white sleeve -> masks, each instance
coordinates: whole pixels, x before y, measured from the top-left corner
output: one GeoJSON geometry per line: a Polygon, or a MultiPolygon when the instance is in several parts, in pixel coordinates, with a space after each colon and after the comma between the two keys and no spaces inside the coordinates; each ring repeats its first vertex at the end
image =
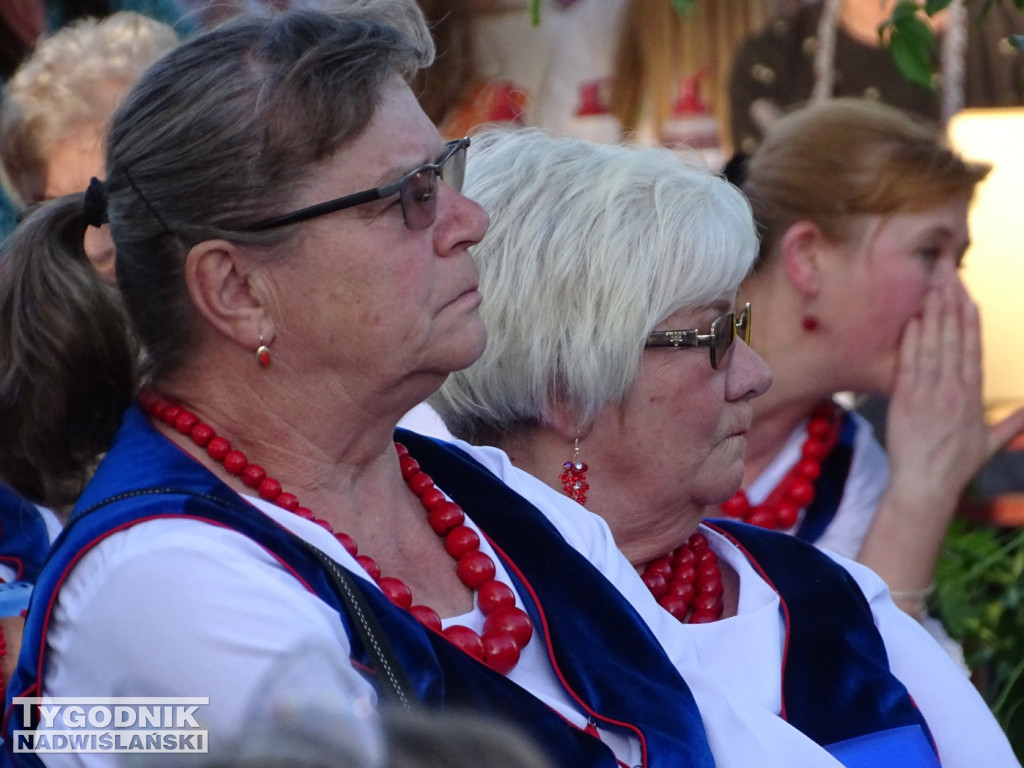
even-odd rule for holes
{"type": "Polygon", "coordinates": [[[62,522],[53,511],[48,508],[36,505],[42,519],[46,527],[50,543],[52,544],[62,530],[63,526],[62,522]]]}
{"type": "MultiPolygon", "coordinates": [[[[315,648],[324,665],[323,676],[335,676],[338,668],[350,669],[348,637],[337,613],[309,591],[260,546],[235,531],[201,522],[175,519],[144,522],[103,540],[81,560],[60,592],[48,638],[50,656],[42,693],[53,696],[162,696],[209,697],[210,705],[200,708],[195,718],[212,733],[237,735],[244,726],[251,702],[258,700],[269,679],[289,658],[315,648]]],[[[108,754],[48,755],[47,765],[110,766],[115,756],[108,754]]],[[[375,700],[370,685],[359,677],[352,691],[375,700]]]]}
{"type": "Polygon", "coordinates": [[[975,687],[949,655],[920,624],[895,605],[883,580],[867,567],[848,559],[833,557],[851,573],[868,599],[879,631],[885,643],[892,672],[907,688],[926,720],[937,745],[942,768],[1019,768],[1020,764],[999,724],[975,687]]]}

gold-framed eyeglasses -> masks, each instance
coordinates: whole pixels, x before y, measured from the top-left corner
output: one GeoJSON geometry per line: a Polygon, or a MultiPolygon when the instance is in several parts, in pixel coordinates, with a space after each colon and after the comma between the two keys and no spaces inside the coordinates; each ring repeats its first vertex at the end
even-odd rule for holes
{"type": "Polygon", "coordinates": [[[738,315],[733,310],[716,318],[711,324],[709,333],[702,333],[699,329],[655,331],[648,335],[645,347],[662,347],[685,348],[705,347],[709,348],[712,368],[716,370],[737,336],[749,345],[751,328],[751,305],[748,301],[738,315]]]}

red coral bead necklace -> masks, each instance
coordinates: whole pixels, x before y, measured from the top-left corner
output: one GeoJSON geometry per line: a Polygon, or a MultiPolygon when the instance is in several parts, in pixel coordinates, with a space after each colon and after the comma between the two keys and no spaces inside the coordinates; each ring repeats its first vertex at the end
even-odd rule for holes
{"type": "Polygon", "coordinates": [[[495,579],[496,568],[492,559],[480,549],[480,536],[465,523],[465,514],[459,506],[445,497],[402,444],[395,443],[403,478],[426,509],[430,526],[443,539],[445,549],[456,562],[456,572],[461,582],[475,593],[477,605],[485,617],[482,634],[462,625],[453,625],[443,630],[440,616],[428,606],[413,604],[411,589],[399,579],[383,575],[374,559],[360,553],[354,540],[343,532],[335,532],[329,523],[301,505],[295,495],[283,490],[280,482],[270,476],[206,424],[193,413],[149,389],[140,393],[140,404],[149,415],[188,437],[229,473],[238,477],[261,498],[320,525],[333,535],[358,562],[393,603],[408,611],[423,625],[442,634],[457,647],[502,674],[508,674],[518,663],[521,653],[532,637],[533,627],[530,616],[515,605],[515,595],[511,588],[495,579]]]}
{"type": "Polygon", "coordinates": [[[724,587],[721,572],[716,556],[704,534],[696,532],[682,545],[647,564],[641,575],[643,581],[661,606],[681,622],[695,624],[712,622],[721,618],[724,611],[723,593],[724,587]]]}
{"type": "MultiPolygon", "coordinates": [[[[685,542],[666,554],[649,562],[641,572],[642,580],[661,606],[681,622],[694,624],[712,622],[722,617],[724,611],[722,574],[715,553],[702,533],[696,532],[685,542]]],[[[586,501],[586,492],[590,488],[585,476],[588,466],[578,460],[578,443],[572,460],[565,462],[560,478],[564,493],[582,506],[586,501]]]]}
{"type": "Polygon", "coordinates": [[[837,443],[841,425],[841,412],[839,406],[830,400],[825,400],[816,406],[807,422],[805,439],[802,445],[800,458],[765,499],[762,503],[754,505],[749,500],[745,492],[741,490],[720,506],[722,513],[751,524],[770,529],[785,530],[795,525],[801,511],[812,503],[815,497],[814,483],[820,475],[822,463],[837,443]]]}

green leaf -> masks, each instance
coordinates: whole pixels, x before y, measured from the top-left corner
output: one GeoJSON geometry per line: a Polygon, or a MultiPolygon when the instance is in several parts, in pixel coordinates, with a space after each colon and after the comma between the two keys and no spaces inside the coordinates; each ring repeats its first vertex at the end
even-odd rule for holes
{"type": "Polygon", "coordinates": [[[903,20],[916,17],[918,11],[920,7],[916,0],[899,0],[894,7],[890,19],[892,24],[903,20]]]}
{"type": "Polygon", "coordinates": [[[536,27],[540,26],[541,18],[541,0],[529,0],[529,15],[532,26],[536,27]]]}
{"type": "Polygon", "coordinates": [[[933,75],[933,54],[937,47],[934,34],[928,25],[915,16],[902,18],[893,22],[888,44],[892,56],[899,70],[908,80],[925,88],[934,90],[933,75]]]}
{"type": "Polygon", "coordinates": [[[962,643],[968,665],[980,673],[976,679],[982,694],[1005,731],[1016,753],[1024,756],[1024,575],[1024,529],[1001,530],[983,526],[972,526],[962,519],[955,519],[948,532],[935,571],[936,588],[931,605],[952,637],[962,643]]]}
{"type": "Polygon", "coordinates": [[[933,16],[947,7],[951,4],[952,0],[925,0],[925,11],[929,16],[933,16]]]}
{"type": "Polygon", "coordinates": [[[696,0],[671,0],[671,3],[676,12],[684,16],[689,14],[695,5],[696,0]]]}

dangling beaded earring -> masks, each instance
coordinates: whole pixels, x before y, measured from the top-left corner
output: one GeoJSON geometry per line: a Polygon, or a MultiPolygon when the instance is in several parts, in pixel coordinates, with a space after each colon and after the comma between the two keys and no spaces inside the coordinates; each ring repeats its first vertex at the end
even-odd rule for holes
{"type": "Polygon", "coordinates": [[[257,360],[260,366],[265,368],[269,366],[270,362],[270,352],[269,347],[265,345],[262,335],[260,333],[260,343],[256,351],[257,360]]]}
{"type": "Polygon", "coordinates": [[[587,464],[578,460],[580,451],[579,444],[579,437],[576,436],[574,443],[573,457],[564,463],[562,472],[559,476],[562,483],[563,491],[573,500],[581,505],[585,505],[587,497],[586,492],[590,489],[585,474],[588,469],[587,464]]]}

